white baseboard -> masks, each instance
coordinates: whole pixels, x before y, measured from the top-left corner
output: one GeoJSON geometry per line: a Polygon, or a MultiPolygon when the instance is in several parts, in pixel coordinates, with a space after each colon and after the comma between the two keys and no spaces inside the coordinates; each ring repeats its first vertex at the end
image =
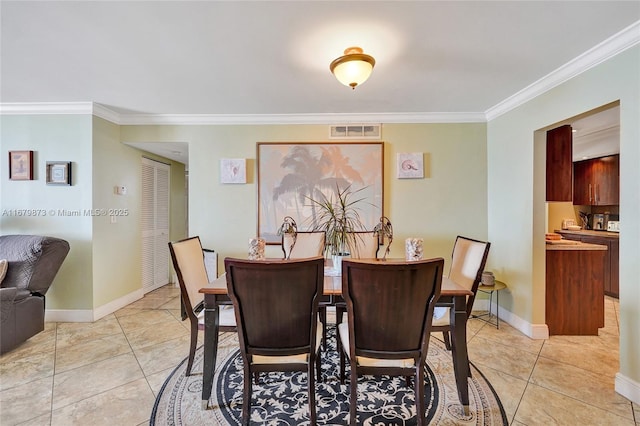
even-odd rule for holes
{"type": "MultiPolygon", "coordinates": [[[[491,306],[491,312],[495,314],[497,310],[501,322],[505,322],[518,330],[530,338],[538,340],[549,338],[548,326],[545,324],[532,324],[518,316],[498,305],[494,302],[491,306]]],[[[475,299],[473,310],[485,311],[489,311],[489,299],[475,299]]]]}
{"type": "Polygon", "coordinates": [[[619,394],[623,396],[631,401],[636,404],[640,404],[640,383],[637,382],[625,376],[618,372],[615,377],[615,391],[619,394]]]}
{"type": "Polygon", "coordinates": [[[135,291],[117,299],[108,303],[97,308],[93,310],[94,321],[95,321],[120,309],[125,307],[130,304],[144,297],[144,292],[141,288],[135,291]]]}
{"type": "Polygon", "coordinates": [[[45,322],[94,322],[93,310],[68,310],[46,309],[45,312],[45,322]]]}
{"type": "Polygon", "coordinates": [[[67,310],[45,309],[45,322],[93,322],[122,308],[140,299],[145,295],[142,289],[139,289],[113,301],[92,310],[67,310]]]}

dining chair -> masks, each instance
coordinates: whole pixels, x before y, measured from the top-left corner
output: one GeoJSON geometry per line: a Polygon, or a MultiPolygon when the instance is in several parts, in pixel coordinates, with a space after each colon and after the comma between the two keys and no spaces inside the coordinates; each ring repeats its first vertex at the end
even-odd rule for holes
{"type": "MultiPolygon", "coordinates": [[[[349,258],[356,259],[377,259],[377,255],[379,250],[380,245],[378,235],[376,232],[370,231],[361,231],[357,232],[353,232],[354,236],[347,239],[351,242],[349,250],[350,255],[349,258]]],[[[346,310],[346,306],[344,301],[338,301],[335,303],[336,317],[336,324],[340,324],[342,321],[343,315],[346,310]]]]}
{"type": "MultiPolygon", "coordinates": [[[[190,318],[190,347],[186,375],[190,376],[197,344],[198,330],[204,330],[204,296],[198,290],[207,285],[209,281],[205,265],[204,252],[199,237],[195,236],[175,242],[169,242],[169,248],[174,268],[176,272],[180,289],[183,311],[186,315],[182,319],[190,318]]],[[[233,308],[230,304],[219,309],[219,322],[221,331],[236,331],[236,323],[233,308]]]]}
{"type": "MultiPolygon", "coordinates": [[[[449,273],[449,278],[460,285],[472,292],[473,296],[468,296],[466,308],[468,319],[471,313],[477,291],[490,249],[490,243],[461,236],[456,237],[452,254],[452,260],[449,273]]],[[[447,349],[451,350],[450,335],[450,308],[446,308],[433,320],[432,331],[438,332],[442,332],[445,345],[447,349]]]]}
{"type": "Polygon", "coordinates": [[[323,255],[325,247],[325,231],[304,231],[302,232],[298,232],[294,235],[289,233],[282,234],[282,248],[285,259],[297,259],[314,257],[323,255]]]}
{"type": "Polygon", "coordinates": [[[308,399],[310,424],[315,425],[316,417],[314,364],[318,380],[322,378],[319,352],[321,339],[317,316],[319,299],[323,292],[324,260],[321,256],[309,259],[260,261],[226,258],[225,264],[228,292],[234,306],[244,372],[242,423],[248,424],[251,410],[252,380],[253,373],[276,371],[297,371],[308,372],[308,399]]]}
{"type": "Polygon", "coordinates": [[[370,231],[363,231],[359,232],[353,232],[354,236],[348,238],[350,258],[359,259],[369,258],[370,259],[376,259],[380,245],[377,233],[370,231]]]}
{"type": "Polygon", "coordinates": [[[357,413],[357,381],[359,375],[394,375],[414,378],[414,388],[418,425],[425,425],[425,368],[434,306],[440,294],[444,263],[442,257],[418,261],[384,262],[344,259],[342,269],[342,293],[347,306],[347,322],[339,324],[340,380],[344,384],[345,374],[345,355],[350,361],[350,424],[355,426],[357,413]]]}
{"type": "MultiPolygon", "coordinates": [[[[295,234],[286,233],[282,235],[282,249],[286,259],[300,259],[314,257],[323,255],[325,248],[325,237],[326,233],[323,231],[302,231],[295,234]]],[[[322,341],[326,343],[327,327],[327,307],[333,304],[332,298],[322,296],[319,305],[319,317],[322,324],[322,341]]]]}

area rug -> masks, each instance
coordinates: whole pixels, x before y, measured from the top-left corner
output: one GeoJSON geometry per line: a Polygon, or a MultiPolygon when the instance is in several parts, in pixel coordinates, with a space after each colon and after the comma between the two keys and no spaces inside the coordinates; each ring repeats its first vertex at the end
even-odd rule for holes
{"type": "MultiPolygon", "coordinates": [[[[198,425],[241,425],[243,377],[242,363],[236,333],[224,333],[220,336],[218,357],[212,393],[207,411],[201,408],[203,351],[201,346],[197,351],[191,376],[185,377],[187,359],[183,360],[166,380],[156,399],[150,421],[151,425],[193,426],[198,425]]],[[[458,399],[450,353],[439,340],[432,338],[430,342],[425,387],[428,424],[439,425],[508,425],[505,412],[491,385],[472,363],[472,377],[469,382],[470,414],[465,416],[458,399]]],[[[259,385],[253,384],[251,424],[286,425],[309,425],[306,382],[306,373],[261,373],[259,385]]],[[[406,387],[405,378],[364,376],[358,379],[358,425],[414,425],[416,421],[413,389],[406,387]]],[[[324,425],[347,425],[349,416],[349,397],[348,368],[346,385],[339,383],[339,357],[336,351],[335,328],[329,327],[328,349],[322,353],[323,383],[316,382],[317,423],[324,425]]]]}

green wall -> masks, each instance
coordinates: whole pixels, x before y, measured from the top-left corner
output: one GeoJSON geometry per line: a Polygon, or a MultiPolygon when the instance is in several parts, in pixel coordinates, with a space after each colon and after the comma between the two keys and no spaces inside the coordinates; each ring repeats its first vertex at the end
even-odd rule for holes
{"type": "Polygon", "coordinates": [[[60,212],[81,212],[92,207],[93,180],[92,161],[92,117],[88,115],[30,115],[20,116],[4,115],[0,117],[1,131],[2,172],[0,177],[1,199],[0,234],[39,234],[60,237],[70,242],[70,251],[47,295],[47,309],[77,309],[84,310],[93,308],[93,253],[92,249],[93,239],[92,218],[88,216],[65,216],[60,212]],[[7,169],[7,153],[11,150],[34,150],[34,181],[9,181],[7,169]],[[72,161],[72,186],[56,186],[46,185],[46,161],[72,161]],[[4,213],[13,209],[34,209],[40,212],[46,212],[46,216],[12,216],[4,213]]]}
{"type": "Polygon", "coordinates": [[[185,216],[185,169],[183,164],[137,150],[121,143],[120,126],[88,114],[81,115],[1,115],[1,151],[5,152],[0,183],[0,234],[38,234],[56,236],[69,241],[71,249],[47,295],[47,311],[67,320],[92,321],[142,296],[141,281],[140,177],[141,158],[145,156],[171,164],[171,189],[170,238],[177,239],[186,237],[185,216]],[[10,150],[34,150],[34,181],[9,181],[8,176],[6,154],[10,150]],[[72,186],[49,186],[45,184],[45,163],[52,160],[72,161],[73,179],[72,186]],[[12,216],[9,212],[14,209],[33,209],[46,212],[46,216],[12,216]],[[113,224],[108,213],[110,209],[125,211],[113,224]],[[127,195],[116,195],[113,188],[118,185],[127,187],[127,195]],[[86,215],[83,211],[104,209],[108,214],[86,215]],[[74,215],[60,214],[64,211],[78,213],[74,215]]]}
{"type": "Polygon", "coordinates": [[[536,335],[537,328],[544,325],[545,305],[544,293],[545,223],[546,208],[545,204],[544,139],[544,130],[559,122],[618,100],[620,101],[620,169],[621,187],[620,216],[623,229],[620,235],[620,376],[616,381],[616,390],[639,403],[640,362],[640,288],[638,284],[640,243],[640,127],[640,46],[636,46],[568,81],[488,123],[488,235],[492,245],[489,263],[509,285],[509,292],[499,299],[507,309],[530,323],[532,329],[523,331],[536,335]],[[621,387],[627,386],[635,392],[635,398],[621,387]]]}
{"type": "MultiPolygon", "coordinates": [[[[425,256],[441,256],[449,260],[455,237],[460,234],[482,239],[487,237],[487,216],[486,125],[482,123],[459,124],[385,124],[382,128],[382,139],[385,143],[384,160],[384,211],[394,225],[394,239],[390,256],[404,257],[404,239],[408,237],[421,237],[425,239],[425,256]],[[396,179],[396,154],[401,152],[424,152],[426,179],[396,179]]],[[[199,235],[204,246],[219,251],[219,272],[225,256],[246,256],[248,238],[256,236],[257,206],[256,171],[256,142],[278,142],[328,141],[328,125],[166,126],[122,126],[121,133],[123,140],[130,142],[158,141],[162,142],[185,141],[189,142],[189,235],[199,235]],[[220,184],[219,179],[220,158],[247,158],[248,184],[220,184]]],[[[281,256],[281,249],[276,246],[268,246],[267,256],[281,256]]]]}

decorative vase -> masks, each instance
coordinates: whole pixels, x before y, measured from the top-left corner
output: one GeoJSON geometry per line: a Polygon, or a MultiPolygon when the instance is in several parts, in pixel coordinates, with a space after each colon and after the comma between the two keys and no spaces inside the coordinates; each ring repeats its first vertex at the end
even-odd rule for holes
{"type": "Polygon", "coordinates": [[[423,238],[408,238],[405,240],[406,258],[407,261],[415,261],[423,259],[423,238]]]}
{"type": "Polygon", "coordinates": [[[265,247],[266,243],[263,238],[249,238],[248,259],[251,260],[264,260],[265,256],[265,247]]]}

